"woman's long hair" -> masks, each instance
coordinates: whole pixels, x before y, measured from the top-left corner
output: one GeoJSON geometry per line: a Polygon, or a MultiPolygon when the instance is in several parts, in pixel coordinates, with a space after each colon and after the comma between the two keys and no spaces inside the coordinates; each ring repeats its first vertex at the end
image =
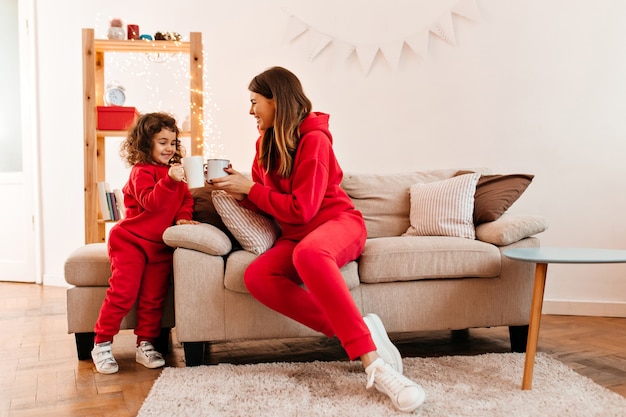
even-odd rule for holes
{"type": "Polygon", "coordinates": [[[265,132],[260,144],[258,162],[267,172],[276,169],[279,175],[286,178],[290,176],[292,171],[294,158],[300,137],[299,126],[306,116],[311,112],[312,104],[305,94],[298,78],[290,71],[281,67],[272,67],[252,79],[248,89],[252,92],[259,94],[268,99],[274,99],[276,111],[273,128],[268,128],[265,132]]]}

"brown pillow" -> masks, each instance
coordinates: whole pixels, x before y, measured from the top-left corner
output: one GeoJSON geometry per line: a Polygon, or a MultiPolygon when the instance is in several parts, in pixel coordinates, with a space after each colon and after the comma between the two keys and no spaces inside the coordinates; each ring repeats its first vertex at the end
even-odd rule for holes
{"type": "MultiPolygon", "coordinates": [[[[482,175],[479,179],[476,187],[473,218],[476,225],[496,220],[511,207],[514,202],[518,199],[527,188],[533,179],[535,175],[527,174],[510,174],[506,175],[482,175]]],[[[455,176],[461,175],[473,172],[474,171],[458,171],[455,176]]]]}
{"type": "Polygon", "coordinates": [[[212,201],[212,192],[215,188],[207,184],[205,187],[190,189],[191,194],[194,199],[193,219],[202,223],[210,224],[216,227],[226,234],[232,242],[236,242],[233,236],[224,223],[221,217],[217,212],[212,201]]]}

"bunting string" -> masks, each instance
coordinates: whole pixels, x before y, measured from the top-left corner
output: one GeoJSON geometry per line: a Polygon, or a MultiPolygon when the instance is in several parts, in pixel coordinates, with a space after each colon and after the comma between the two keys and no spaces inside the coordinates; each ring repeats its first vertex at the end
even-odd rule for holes
{"type": "Polygon", "coordinates": [[[383,56],[394,72],[399,65],[406,46],[418,56],[424,59],[428,59],[429,39],[431,35],[453,46],[456,45],[453,17],[458,17],[473,21],[479,20],[480,12],[476,0],[460,0],[425,27],[420,28],[406,36],[393,40],[383,40],[379,43],[367,43],[356,40],[347,40],[319,30],[309,24],[302,18],[290,14],[286,29],[286,38],[289,43],[293,43],[297,40],[307,46],[307,60],[314,61],[326,50],[332,50],[332,56],[339,62],[343,62],[354,54],[366,76],[370,71],[378,56],[383,56]]]}

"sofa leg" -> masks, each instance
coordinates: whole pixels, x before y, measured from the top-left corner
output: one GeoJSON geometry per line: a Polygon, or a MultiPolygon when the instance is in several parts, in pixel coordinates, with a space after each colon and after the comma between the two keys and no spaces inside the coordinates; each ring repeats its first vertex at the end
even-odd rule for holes
{"type": "Polygon", "coordinates": [[[512,352],[522,353],[526,352],[526,348],[528,336],[528,331],[529,327],[527,324],[522,326],[509,326],[509,332],[512,352]]]}
{"type": "Polygon", "coordinates": [[[451,333],[451,337],[454,342],[466,342],[469,340],[470,336],[470,330],[468,329],[460,329],[456,330],[452,330],[451,333]]]}
{"type": "Polygon", "coordinates": [[[159,352],[164,356],[168,355],[170,351],[170,344],[171,328],[161,328],[161,331],[155,342],[155,349],[159,352]]]}
{"type": "Polygon", "coordinates": [[[205,342],[184,342],[183,344],[185,359],[186,366],[198,366],[203,364],[204,360],[204,352],[205,342]]]}
{"type": "Polygon", "coordinates": [[[95,332],[86,332],[84,333],[75,333],[75,339],[77,351],[77,355],[79,360],[84,360],[91,359],[91,351],[94,345],[95,332]]]}

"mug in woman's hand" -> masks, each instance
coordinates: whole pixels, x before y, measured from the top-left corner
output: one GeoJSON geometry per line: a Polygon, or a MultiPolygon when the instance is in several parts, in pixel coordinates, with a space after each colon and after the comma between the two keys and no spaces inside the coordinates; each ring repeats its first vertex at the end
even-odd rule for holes
{"type": "Polygon", "coordinates": [[[212,178],[218,178],[223,177],[229,175],[223,170],[229,167],[230,161],[226,159],[209,159],[207,160],[205,176],[206,181],[210,183],[212,178]]]}

